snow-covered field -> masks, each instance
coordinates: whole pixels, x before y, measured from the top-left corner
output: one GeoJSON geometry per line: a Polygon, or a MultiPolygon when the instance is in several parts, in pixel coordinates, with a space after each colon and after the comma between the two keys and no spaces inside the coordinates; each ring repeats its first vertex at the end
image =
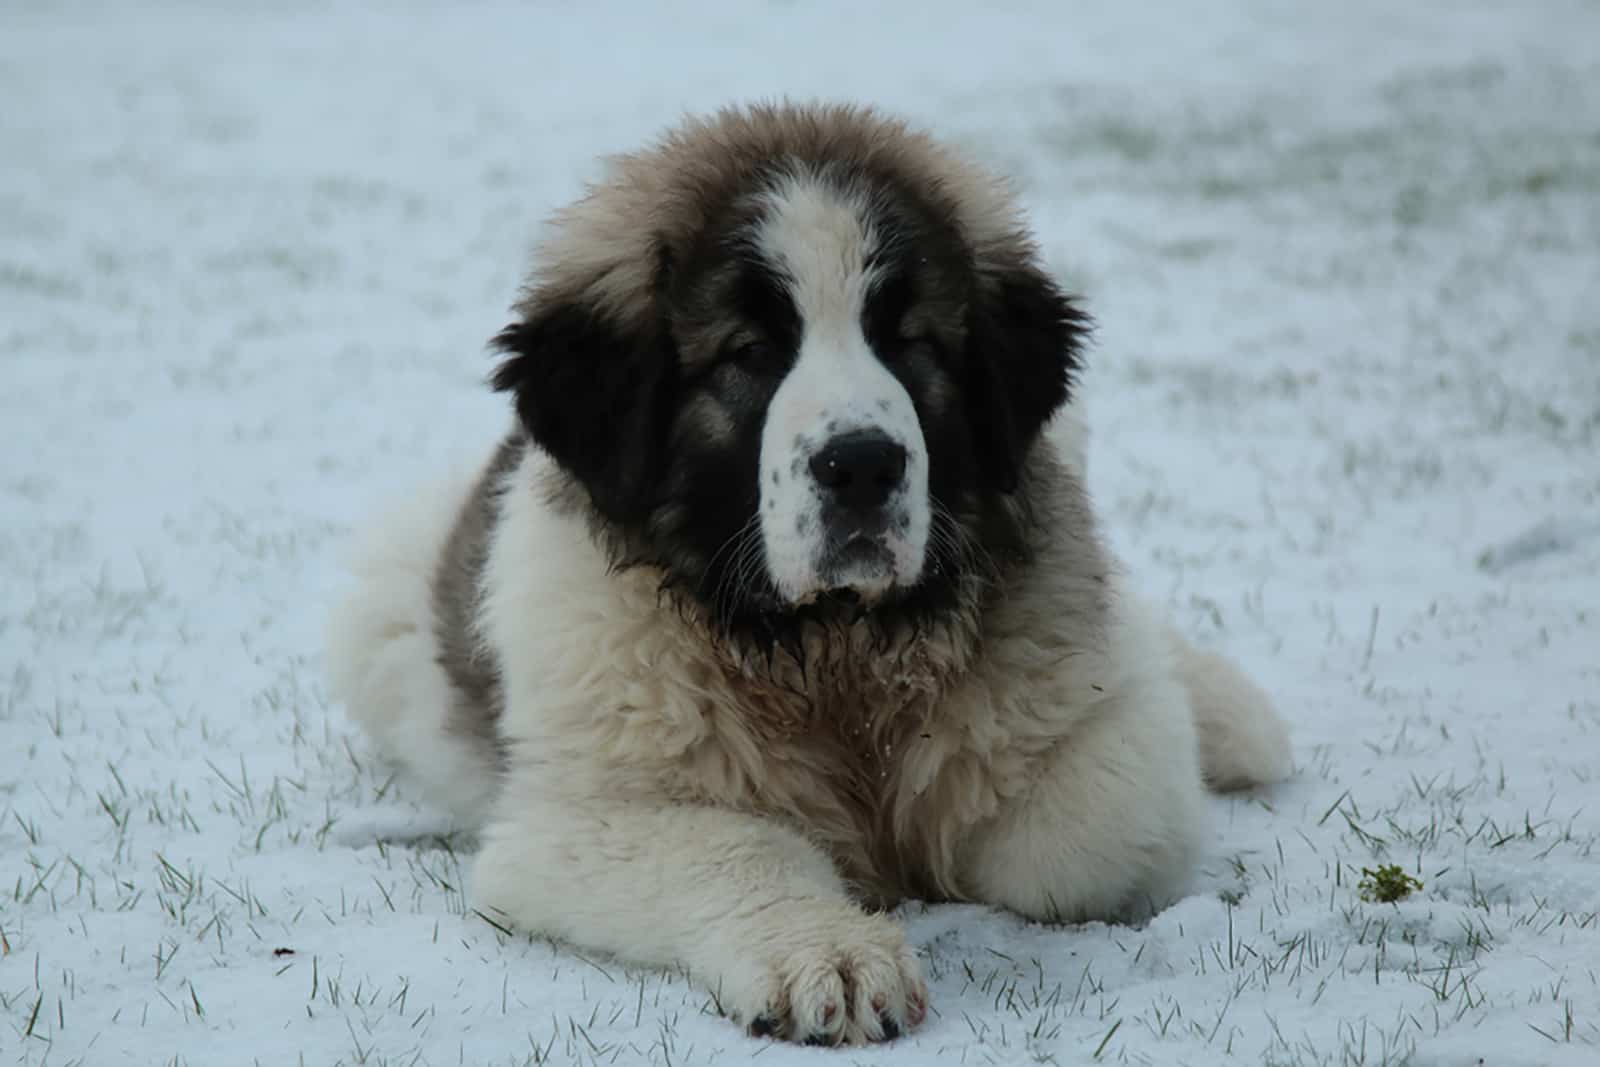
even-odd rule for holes
{"type": "Polygon", "coordinates": [[[793,1063],[1600,1064],[1600,28],[1594,2],[974,4],[446,5],[84,3],[4,0],[0,24],[0,1063],[247,1064],[793,1063]],[[978,908],[912,906],[903,916],[932,976],[933,1019],[893,1046],[840,1053],[746,1039],[686,981],[501,932],[472,913],[461,878],[470,844],[417,805],[324,695],[318,637],[345,532],[378,499],[478,452],[503,426],[503,405],[480,385],[537,218],[575,193],[600,152],[630,147],[688,109],[775,92],[872,100],[925,122],[1016,177],[1050,257],[1102,322],[1088,396],[1097,440],[1092,481],[1116,544],[1193,634],[1234,654],[1277,695],[1295,730],[1298,775],[1270,793],[1218,802],[1215,846],[1196,893],[1144,927],[1041,927],[978,908]],[[1398,905],[1361,900],[1361,868],[1398,863],[1424,886],[1398,905]]]}

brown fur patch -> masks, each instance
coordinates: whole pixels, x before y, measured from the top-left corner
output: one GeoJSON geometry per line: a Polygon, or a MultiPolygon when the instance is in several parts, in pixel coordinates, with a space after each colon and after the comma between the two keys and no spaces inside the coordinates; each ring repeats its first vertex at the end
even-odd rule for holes
{"type": "Polygon", "coordinates": [[[545,302],[584,298],[627,324],[648,311],[662,264],[686,258],[698,237],[719,221],[760,174],[784,167],[857,172],[921,200],[953,225],[966,242],[980,278],[1028,261],[1035,252],[1005,183],[901,122],[857,106],[777,104],[725,109],[709,117],[690,119],[650,148],[610,158],[604,177],[579,201],[555,216],[535,258],[533,279],[518,309],[526,315],[545,302]]]}
{"type": "Polygon", "coordinates": [[[502,702],[498,664],[479,636],[477,621],[481,592],[480,585],[506,479],[521,460],[527,445],[521,433],[513,432],[502,442],[477,481],[458,516],[434,572],[431,591],[439,662],[457,695],[447,719],[447,728],[497,750],[499,746],[495,726],[502,702]]]}

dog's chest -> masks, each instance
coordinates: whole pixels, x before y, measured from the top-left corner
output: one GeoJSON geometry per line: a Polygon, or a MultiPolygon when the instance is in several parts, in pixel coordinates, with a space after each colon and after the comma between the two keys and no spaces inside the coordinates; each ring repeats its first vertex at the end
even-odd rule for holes
{"type": "Polygon", "coordinates": [[[792,823],[830,849],[846,877],[871,895],[892,899],[918,893],[925,882],[919,834],[906,832],[908,824],[915,824],[919,798],[905,776],[905,755],[926,736],[928,722],[935,709],[931,698],[908,687],[891,685],[817,694],[801,701],[795,694],[748,694],[735,729],[752,731],[749,744],[739,741],[753,759],[736,802],[792,823]]]}

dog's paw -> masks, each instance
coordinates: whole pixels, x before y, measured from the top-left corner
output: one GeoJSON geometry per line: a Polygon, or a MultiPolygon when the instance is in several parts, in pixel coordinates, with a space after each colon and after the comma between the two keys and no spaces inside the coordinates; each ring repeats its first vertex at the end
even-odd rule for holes
{"type": "Polygon", "coordinates": [[[923,1022],[929,1001],[919,962],[896,924],[884,917],[850,913],[831,921],[776,930],[758,945],[748,946],[756,951],[755,972],[729,1007],[736,1021],[742,1022],[752,1036],[778,1038],[811,1045],[862,1044],[893,1040],[923,1022]]]}

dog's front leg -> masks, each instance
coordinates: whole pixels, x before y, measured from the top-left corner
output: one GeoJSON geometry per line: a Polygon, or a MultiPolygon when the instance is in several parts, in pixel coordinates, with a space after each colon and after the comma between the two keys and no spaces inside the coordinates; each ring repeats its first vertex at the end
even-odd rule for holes
{"type": "Polygon", "coordinates": [[[801,835],[774,821],[730,810],[660,803],[539,797],[513,787],[486,831],[470,885],[477,906],[523,927],[650,965],[684,964],[751,1033],[819,1044],[889,1040],[925,1017],[926,992],[917,961],[893,920],[868,914],[852,902],[829,858],[801,835]]]}

